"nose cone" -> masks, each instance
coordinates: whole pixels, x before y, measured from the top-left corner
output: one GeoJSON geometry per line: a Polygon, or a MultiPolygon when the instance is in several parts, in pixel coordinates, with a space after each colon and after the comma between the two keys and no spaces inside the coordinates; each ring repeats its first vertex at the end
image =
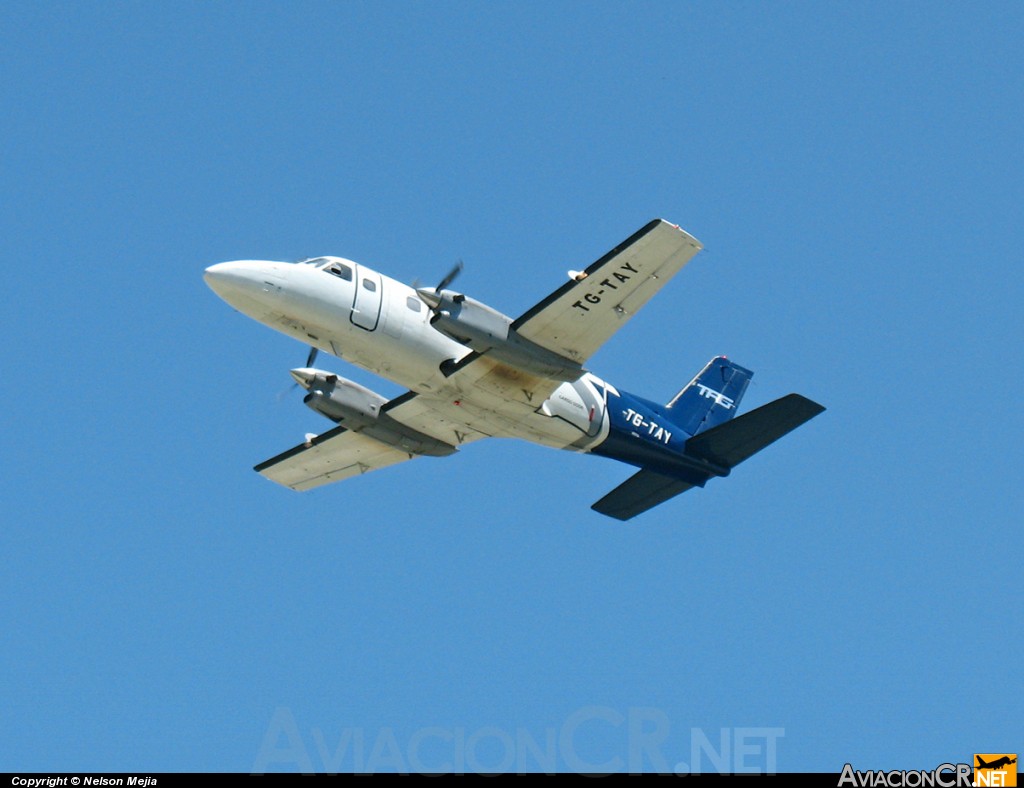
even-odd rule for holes
{"type": "Polygon", "coordinates": [[[204,280],[211,289],[226,302],[240,311],[258,319],[270,312],[274,311],[274,299],[280,291],[281,277],[278,264],[265,261],[242,260],[221,263],[209,266],[204,273],[204,280]]]}
{"type": "Polygon", "coordinates": [[[214,264],[205,269],[204,279],[208,286],[224,298],[226,292],[232,289],[244,289],[259,281],[259,271],[252,261],[233,261],[214,264]]]}
{"type": "Polygon", "coordinates": [[[224,280],[234,263],[219,263],[205,268],[204,276],[204,280],[212,287],[214,283],[224,280]]]}
{"type": "Polygon", "coordinates": [[[212,288],[214,283],[224,278],[225,271],[225,267],[231,265],[228,263],[219,263],[206,268],[203,275],[205,282],[212,288]]]}

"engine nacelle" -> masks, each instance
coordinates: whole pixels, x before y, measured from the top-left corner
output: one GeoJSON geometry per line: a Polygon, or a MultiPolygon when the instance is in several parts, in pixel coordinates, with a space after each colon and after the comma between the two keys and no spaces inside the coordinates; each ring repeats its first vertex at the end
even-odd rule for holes
{"type": "Polygon", "coordinates": [[[346,421],[346,426],[353,429],[377,422],[382,407],[388,400],[384,397],[354,382],[331,373],[309,370],[314,373],[305,381],[299,382],[310,391],[303,400],[306,405],[335,422],[346,421]]]}
{"type": "Polygon", "coordinates": [[[292,370],[293,377],[309,391],[303,401],[310,408],[350,430],[361,433],[380,442],[414,455],[445,456],[452,454],[456,451],[455,447],[399,422],[382,410],[389,400],[359,384],[334,374],[308,368],[292,370]]]}
{"type": "Polygon", "coordinates": [[[479,353],[488,355],[518,369],[549,379],[571,381],[578,379],[584,371],[581,365],[518,335],[512,327],[513,319],[480,302],[461,294],[446,290],[438,294],[428,290],[419,290],[420,295],[435,310],[430,324],[440,332],[479,353]]]}

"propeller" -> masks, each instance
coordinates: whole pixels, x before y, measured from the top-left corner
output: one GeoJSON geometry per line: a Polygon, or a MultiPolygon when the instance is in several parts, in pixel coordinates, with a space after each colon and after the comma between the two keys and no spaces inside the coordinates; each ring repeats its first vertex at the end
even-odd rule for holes
{"type": "Polygon", "coordinates": [[[419,297],[428,307],[431,311],[435,311],[440,303],[440,293],[445,289],[456,279],[463,269],[463,262],[460,258],[456,263],[432,291],[428,288],[424,287],[417,287],[416,292],[419,297]]]}
{"type": "MultiPolygon", "coordinates": [[[[319,351],[317,347],[311,345],[306,361],[305,368],[311,368],[316,360],[319,351]]],[[[296,382],[278,394],[277,399],[279,402],[282,400],[299,386],[298,378],[296,382]]]]}
{"type": "Polygon", "coordinates": [[[457,277],[462,271],[464,267],[463,261],[460,258],[452,268],[435,288],[435,292],[439,292],[447,288],[457,277]]]}

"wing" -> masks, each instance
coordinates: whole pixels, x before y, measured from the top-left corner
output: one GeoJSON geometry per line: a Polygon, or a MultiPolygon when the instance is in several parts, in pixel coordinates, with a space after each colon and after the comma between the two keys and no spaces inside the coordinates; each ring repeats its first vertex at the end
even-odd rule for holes
{"type": "MultiPolygon", "coordinates": [[[[356,431],[338,427],[257,465],[254,469],[267,478],[295,490],[304,491],[402,462],[419,456],[356,431]]],[[[467,443],[489,435],[475,428],[465,412],[452,402],[422,398],[411,391],[385,404],[382,411],[415,433],[431,437],[451,446],[467,443]]]]}
{"type": "Polygon", "coordinates": [[[294,490],[303,491],[409,460],[415,456],[356,432],[339,427],[314,438],[258,465],[254,469],[267,478],[294,490]]]}
{"type": "Polygon", "coordinates": [[[579,363],[584,363],[702,248],[700,242],[678,227],[658,218],[651,222],[589,267],[577,280],[569,282],[514,321],[512,327],[523,337],[579,363]]]}
{"type": "Polygon", "coordinates": [[[410,392],[392,400],[384,406],[383,411],[404,425],[447,444],[456,447],[492,435],[484,419],[474,416],[474,410],[461,406],[459,399],[429,397],[410,392]]]}

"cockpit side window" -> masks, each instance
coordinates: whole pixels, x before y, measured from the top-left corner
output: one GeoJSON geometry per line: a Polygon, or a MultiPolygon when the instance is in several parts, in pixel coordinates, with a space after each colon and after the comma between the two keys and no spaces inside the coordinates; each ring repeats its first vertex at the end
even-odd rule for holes
{"type": "Polygon", "coordinates": [[[349,266],[339,263],[333,263],[322,269],[346,281],[353,281],[353,271],[349,266]]]}

